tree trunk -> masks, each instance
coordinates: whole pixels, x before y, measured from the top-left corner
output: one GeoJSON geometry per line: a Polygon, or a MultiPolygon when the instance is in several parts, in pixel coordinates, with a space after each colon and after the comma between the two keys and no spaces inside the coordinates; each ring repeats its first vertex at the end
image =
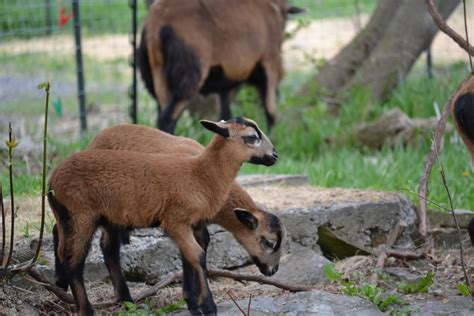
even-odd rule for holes
{"type": "MultiPolygon", "coordinates": [[[[335,96],[359,86],[365,87],[371,95],[374,101],[382,99],[404,79],[421,53],[429,47],[438,30],[427,10],[423,0],[381,0],[379,4],[366,27],[332,60],[326,64],[316,78],[317,89],[319,93],[335,96]]],[[[434,0],[435,4],[445,20],[458,5],[461,0],[434,0]]],[[[307,86],[303,91],[312,91],[307,86]]],[[[314,82],[308,84],[314,86],[314,82]]]]}
{"type": "Polygon", "coordinates": [[[381,0],[374,12],[370,20],[364,29],[360,31],[354,39],[345,47],[330,61],[324,66],[316,79],[318,87],[321,92],[328,91],[335,91],[344,86],[353,74],[355,69],[359,67],[368,57],[384,33],[393,17],[395,12],[399,9],[401,1],[385,0],[381,0]]]}

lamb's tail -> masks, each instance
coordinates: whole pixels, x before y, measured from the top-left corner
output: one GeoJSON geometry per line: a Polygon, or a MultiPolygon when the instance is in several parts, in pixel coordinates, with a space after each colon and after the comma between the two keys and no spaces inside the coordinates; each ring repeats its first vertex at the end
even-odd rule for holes
{"type": "Polygon", "coordinates": [[[56,219],[57,223],[57,236],[58,240],[57,247],[57,254],[61,262],[64,262],[65,242],[65,231],[70,230],[70,213],[68,209],[62,204],[58,201],[52,191],[50,190],[47,195],[48,201],[51,208],[56,219]]]}

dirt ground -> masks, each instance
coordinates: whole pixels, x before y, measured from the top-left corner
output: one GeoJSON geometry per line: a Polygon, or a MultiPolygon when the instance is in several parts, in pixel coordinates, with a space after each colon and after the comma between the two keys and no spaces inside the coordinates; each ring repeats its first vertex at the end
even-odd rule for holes
{"type": "MultiPolygon", "coordinates": [[[[417,275],[425,275],[429,271],[435,272],[434,282],[427,293],[408,294],[400,297],[407,303],[422,300],[445,301],[451,296],[458,295],[456,287],[461,282],[463,276],[459,262],[459,251],[437,251],[431,257],[421,260],[409,261],[389,259],[387,267],[402,267],[417,275]]],[[[73,306],[65,304],[36,284],[31,288],[19,286],[17,280],[14,285],[4,285],[4,292],[9,292],[11,301],[5,307],[23,302],[30,305],[41,314],[67,314],[73,312],[73,306]]],[[[238,282],[228,279],[211,279],[210,287],[216,303],[229,301],[229,293],[237,300],[248,300],[250,296],[254,297],[261,296],[282,297],[291,293],[271,286],[248,282],[238,282]]],[[[374,269],[376,260],[374,257],[356,256],[337,262],[336,267],[344,276],[360,285],[367,283],[376,284],[389,293],[397,288],[393,278],[387,277],[380,278],[380,272],[374,269]]],[[[149,298],[146,303],[156,308],[177,302],[182,297],[180,284],[175,284],[161,290],[154,296],[149,298]]],[[[90,299],[94,303],[110,302],[114,298],[111,283],[97,282],[90,282],[86,284],[90,299]]],[[[314,289],[336,294],[341,292],[341,286],[335,283],[325,282],[315,286],[314,289]]],[[[474,278],[474,252],[472,248],[467,250],[466,256],[471,278],[474,278]]],[[[103,315],[124,311],[124,307],[118,304],[108,308],[98,309],[97,314],[103,315]]],[[[150,286],[141,283],[129,283],[132,294],[135,297],[150,286]]],[[[240,270],[244,272],[258,273],[256,266],[249,266],[240,270]]],[[[144,308],[145,303],[138,303],[139,308],[144,308]]]]}

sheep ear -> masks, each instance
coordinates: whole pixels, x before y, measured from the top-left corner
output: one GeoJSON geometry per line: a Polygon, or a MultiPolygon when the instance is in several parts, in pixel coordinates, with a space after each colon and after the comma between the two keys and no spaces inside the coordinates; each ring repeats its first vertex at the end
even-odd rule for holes
{"type": "Polygon", "coordinates": [[[201,120],[200,123],[207,129],[225,138],[228,138],[230,134],[229,131],[229,129],[221,122],[216,122],[205,120],[201,120]]]}
{"type": "Polygon", "coordinates": [[[254,230],[258,227],[258,220],[253,214],[248,211],[244,209],[236,208],[234,211],[237,218],[240,222],[249,228],[249,229],[254,230]]]}
{"type": "Polygon", "coordinates": [[[297,14],[304,13],[305,11],[305,9],[299,7],[291,6],[289,8],[288,6],[287,13],[290,14],[297,14]]]}

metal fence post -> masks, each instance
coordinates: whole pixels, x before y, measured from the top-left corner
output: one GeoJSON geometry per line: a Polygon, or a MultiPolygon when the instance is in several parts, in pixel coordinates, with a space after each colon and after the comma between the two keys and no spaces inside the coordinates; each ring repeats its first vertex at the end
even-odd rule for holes
{"type": "Polygon", "coordinates": [[[428,76],[430,79],[433,78],[433,70],[432,55],[432,51],[431,44],[430,46],[426,51],[426,58],[427,72],[428,76]]]}
{"type": "Polygon", "coordinates": [[[132,54],[130,63],[132,67],[132,84],[129,91],[129,95],[132,102],[130,108],[130,115],[133,123],[136,124],[137,122],[137,70],[136,68],[137,64],[136,45],[137,23],[137,0],[130,0],[130,5],[132,12],[132,23],[131,38],[132,54]]]}
{"type": "Polygon", "coordinates": [[[51,0],[45,0],[45,8],[46,10],[45,15],[46,31],[46,35],[48,35],[48,36],[52,34],[52,19],[51,4],[51,0]]]}
{"type": "Polygon", "coordinates": [[[81,39],[81,29],[79,9],[79,0],[72,0],[72,4],[74,24],[75,52],[76,50],[76,66],[78,89],[79,108],[80,114],[80,123],[81,133],[87,130],[86,104],[85,97],[86,99],[84,84],[84,75],[82,58],[81,39]]]}

